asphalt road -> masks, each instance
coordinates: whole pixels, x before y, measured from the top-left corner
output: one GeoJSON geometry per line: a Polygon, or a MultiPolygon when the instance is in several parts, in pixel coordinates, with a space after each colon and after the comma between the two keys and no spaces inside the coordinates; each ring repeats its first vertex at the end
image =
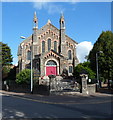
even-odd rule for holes
{"type": "Polygon", "coordinates": [[[80,97],[74,98],[70,97],[62,97],[63,98],[65,102],[65,98],[70,99],[70,103],[63,102],[59,102],[59,104],[57,101],[61,99],[60,95],[52,98],[53,97],[46,97],[46,101],[44,101],[44,98],[40,98],[40,101],[37,97],[37,99],[33,98],[28,98],[16,96],[13,96],[5,94],[1,94],[2,98],[2,114],[3,118],[84,118],[88,119],[93,118],[102,118],[102,119],[111,117],[111,111],[112,113],[111,106],[111,97],[106,96],[95,98],[97,97],[91,98],[86,97],[82,98],[80,97]],[[75,99],[76,101],[74,104],[73,100],[75,99]],[[51,100],[54,99],[53,101],[51,100]],[[51,101],[53,102],[48,102],[51,101]],[[56,98],[56,102],[55,101],[56,98]],[[71,102],[72,100],[72,104],[71,102]]]}

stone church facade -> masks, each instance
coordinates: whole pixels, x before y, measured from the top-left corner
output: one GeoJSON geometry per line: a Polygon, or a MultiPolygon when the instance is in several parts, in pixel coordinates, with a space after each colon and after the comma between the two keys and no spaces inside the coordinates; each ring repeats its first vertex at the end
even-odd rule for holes
{"type": "Polygon", "coordinates": [[[35,12],[33,21],[34,25],[33,30],[34,31],[32,35],[27,38],[21,43],[20,44],[18,48],[18,59],[19,71],[24,70],[22,69],[30,68],[31,62],[31,54],[33,59],[32,61],[33,65],[32,68],[35,70],[39,73],[40,76],[47,76],[52,74],[55,75],[61,75],[63,72],[63,70],[67,70],[68,71],[68,75],[71,76],[73,72],[73,68],[78,64],[78,60],[76,54],[76,46],[78,43],[66,35],[65,32],[66,27],[65,26],[65,20],[63,15],[62,14],[59,21],[60,25],[60,29],[56,28],[51,22],[52,21],[48,20],[47,24],[42,27],[43,28],[38,29],[38,20],[36,16],[36,12],[35,12]],[[31,51],[32,49],[32,53],[31,51]]]}

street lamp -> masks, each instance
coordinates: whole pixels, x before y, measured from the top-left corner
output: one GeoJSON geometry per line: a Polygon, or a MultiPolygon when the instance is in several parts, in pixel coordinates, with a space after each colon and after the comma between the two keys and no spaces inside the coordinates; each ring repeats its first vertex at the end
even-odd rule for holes
{"type": "Polygon", "coordinates": [[[20,37],[21,39],[25,39],[27,37],[21,36],[20,37]]]}
{"type": "Polygon", "coordinates": [[[32,35],[31,48],[31,95],[33,92],[33,33],[32,35]]]}
{"type": "Polygon", "coordinates": [[[96,53],[96,62],[97,74],[97,81],[100,89],[101,85],[100,87],[101,84],[100,83],[99,76],[98,67],[99,69],[98,64],[98,53],[103,53],[103,51],[100,51],[96,53]]]}
{"type": "MultiPolygon", "coordinates": [[[[32,62],[33,58],[33,33],[32,35],[31,48],[31,90],[30,88],[31,95],[33,92],[33,60],[32,62]]],[[[27,37],[22,36],[19,38],[24,39],[27,37]]]]}

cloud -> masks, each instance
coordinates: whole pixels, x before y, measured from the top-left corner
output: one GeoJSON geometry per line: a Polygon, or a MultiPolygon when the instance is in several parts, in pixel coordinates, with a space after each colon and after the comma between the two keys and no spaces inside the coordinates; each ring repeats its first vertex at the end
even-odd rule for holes
{"type": "Polygon", "coordinates": [[[13,65],[17,66],[18,64],[18,59],[19,58],[15,57],[13,59],[13,65]]]}
{"type": "Polygon", "coordinates": [[[82,62],[86,61],[85,56],[87,56],[88,55],[90,51],[93,47],[92,43],[87,41],[86,41],[79,43],[77,46],[77,56],[79,60],[80,63],[84,63],[82,62]]]}
{"type": "Polygon", "coordinates": [[[39,10],[40,10],[47,7],[47,2],[34,2],[33,5],[33,7],[39,10]]]}
{"type": "Polygon", "coordinates": [[[43,2],[45,1],[41,2],[35,2],[33,3],[33,7],[38,10],[44,9],[47,10],[48,13],[51,14],[58,13],[62,13],[60,12],[65,10],[64,9],[61,5],[55,5],[54,1],[53,3],[49,2],[43,2]]]}

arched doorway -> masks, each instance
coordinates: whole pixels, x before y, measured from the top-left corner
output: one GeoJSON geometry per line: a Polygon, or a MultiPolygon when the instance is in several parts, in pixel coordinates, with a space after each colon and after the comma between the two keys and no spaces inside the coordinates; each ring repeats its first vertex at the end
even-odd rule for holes
{"type": "Polygon", "coordinates": [[[53,60],[49,60],[46,65],[46,76],[51,75],[57,75],[57,63],[53,60]]]}

